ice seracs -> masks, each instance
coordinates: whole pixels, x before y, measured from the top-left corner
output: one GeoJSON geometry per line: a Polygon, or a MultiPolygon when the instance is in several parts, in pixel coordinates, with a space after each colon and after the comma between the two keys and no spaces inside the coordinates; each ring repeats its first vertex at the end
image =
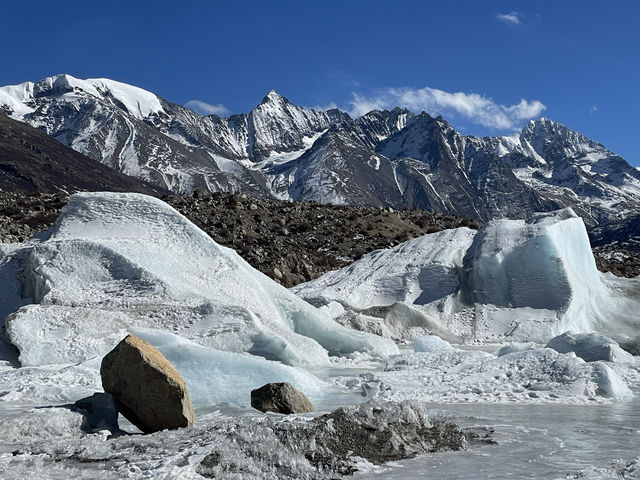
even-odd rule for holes
{"type": "Polygon", "coordinates": [[[566,331],[590,333],[594,331],[622,340],[636,337],[640,322],[634,314],[640,306],[636,280],[621,280],[597,271],[584,224],[569,208],[555,212],[533,215],[530,220],[497,220],[489,223],[478,232],[463,228],[429,235],[411,240],[394,248],[370,253],[351,265],[294,288],[297,294],[317,305],[341,304],[344,309],[324,307],[336,318],[352,315],[369,315],[375,311],[387,328],[396,328],[405,318],[405,340],[426,333],[432,333],[453,341],[535,341],[543,343],[566,331]]]}
{"type": "MultiPolygon", "coordinates": [[[[72,196],[53,228],[19,248],[6,250],[3,266],[16,262],[17,268],[7,270],[7,291],[22,292],[22,298],[14,299],[16,311],[7,318],[6,327],[8,338],[18,349],[21,366],[40,367],[56,364],[82,364],[105,354],[129,333],[135,333],[158,348],[176,367],[186,380],[194,397],[205,395],[190,386],[189,379],[207,364],[237,366],[237,375],[262,384],[276,379],[269,378],[268,371],[283,381],[295,381],[296,375],[275,360],[291,365],[321,366],[329,364],[329,355],[339,355],[361,350],[383,357],[398,350],[392,341],[339,326],[328,316],[251,267],[232,250],[219,245],[161,200],[139,194],[83,193],[72,196]],[[175,358],[180,350],[193,352],[193,358],[175,358]],[[155,345],[152,339],[161,340],[162,346],[155,345]],[[180,371],[181,364],[193,372],[180,371]]],[[[213,396],[221,401],[236,397],[235,391],[213,396]]]]}

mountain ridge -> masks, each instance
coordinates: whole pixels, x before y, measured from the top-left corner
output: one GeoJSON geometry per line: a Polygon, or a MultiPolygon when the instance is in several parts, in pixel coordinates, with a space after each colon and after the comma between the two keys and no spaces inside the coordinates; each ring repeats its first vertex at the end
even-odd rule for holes
{"type": "Polygon", "coordinates": [[[318,111],[294,105],[276,90],[271,90],[251,112],[223,117],[215,115],[204,116],[137,87],[105,79],[78,80],[68,75],[60,75],[35,82],[0,88],[0,109],[14,118],[39,128],[72,148],[111,167],[184,195],[200,189],[288,200],[311,200],[326,203],[424,209],[485,221],[497,218],[524,218],[535,212],[572,207],[590,227],[640,213],[640,172],[600,144],[546,117],[527,123],[520,132],[504,137],[478,137],[461,135],[443,119],[424,112],[417,115],[405,109],[375,110],[356,118],[337,109],[318,111]]]}

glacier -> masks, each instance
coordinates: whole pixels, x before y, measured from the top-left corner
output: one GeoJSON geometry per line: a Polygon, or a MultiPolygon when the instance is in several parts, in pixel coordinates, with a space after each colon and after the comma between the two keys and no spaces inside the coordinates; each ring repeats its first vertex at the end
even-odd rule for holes
{"type": "Polygon", "coordinates": [[[6,319],[0,345],[0,464],[8,479],[43,473],[49,478],[148,478],[198,478],[207,457],[214,468],[220,452],[253,468],[248,472],[222,472],[221,478],[264,478],[272,464],[305,466],[299,453],[279,450],[262,428],[267,424],[278,430],[307,428],[315,414],[290,417],[260,414],[249,408],[250,390],[272,381],[288,381],[309,396],[320,414],[337,407],[371,401],[401,408],[403,402],[461,413],[464,425],[496,431],[498,445],[468,445],[468,452],[427,455],[411,460],[380,466],[355,462],[362,477],[388,478],[419,477],[441,462],[451,462],[442,478],[457,478],[454,472],[483,470],[479,457],[503,458],[495,478],[506,478],[524,466],[531,478],[548,478],[549,469],[571,471],[609,461],[614,453],[595,448],[603,431],[617,455],[631,461],[621,448],[638,437],[637,393],[640,389],[640,360],[619,347],[635,337],[638,282],[597,273],[582,221],[568,210],[533,217],[526,221],[495,221],[479,232],[462,228],[420,237],[388,250],[375,251],[349,266],[289,291],[253,269],[232,250],[220,246],[162,201],[139,194],[84,193],[74,195],[53,227],[20,245],[0,245],[0,315],[6,319]],[[126,420],[119,435],[83,430],[83,416],[72,408],[72,402],[102,390],[99,373],[100,358],[130,332],[156,346],[185,378],[198,416],[196,427],[147,435],[129,435],[126,420]],[[577,466],[570,459],[586,460],[573,435],[602,453],[577,466]],[[250,454],[238,449],[234,434],[246,439],[250,454]],[[532,448],[550,455],[530,463],[532,448]],[[378,336],[348,328],[340,324],[377,332],[378,336]],[[391,339],[413,342],[399,349],[391,339]],[[548,445],[557,436],[566,446],[548,445]]]}
{"type": "Polygon", "coordinates": [[[198,404],[220,403],[247,404],[250,390],[275,379],[300,385],[312,395],[320,391],[322,383],[300,367],[329,367],[331,355],[347,355],[360,350],[381,358],[398,351],[393,341],[342,327],[325,314],[248,265],[233,250],[220,246],[163,201],[140,194],[84,193],[73,195],[53,227],[20,246],[1,246],[0,275],[3,281],[6,339],[18,349],[18,359],[13,358],[10,346],[2,350],[6,367],[0,376],[0,384],[7,398],[63,401],[100,389],[97,361],[131,331],[158,347],[178,367],[198,404]],[[20,388],[10,386],[18,377],[20,388]]]}
{"type": "MultiPolygon", "coordinates": [[[[640,321],[635,314],[640,306],[640,279],[621,279],[597,270],[583,221],[569,208],[555,212],[534,214],[527,220],[496,220],[488,223],[478,232],[465,228],[439,232],[414,239],[393,248],[370,253],[350,265],[291,289],[302,298],[322,307],[339,321],[347,315],[355,316],[374,324],[376,320],[399,340],[409,341],[414,337],[426,334],[436,334],[448,341],[545,342],[564,332],[584,333],[597,332],[619,341],[628,341],[637,336],[640,321]]],[[[355,326],[359,321],[351,319],[349,323],[355,326]]]]}

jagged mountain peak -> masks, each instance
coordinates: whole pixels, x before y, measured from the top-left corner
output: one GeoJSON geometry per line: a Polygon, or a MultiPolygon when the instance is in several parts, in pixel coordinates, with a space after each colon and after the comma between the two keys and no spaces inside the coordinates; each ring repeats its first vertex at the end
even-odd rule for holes
{"type": "Polygon", "coordinates": [[[276,90],[272,89],[264,96],[260,104],[260,105],[269,104],[290,104],[287,98],[286,98],[278,92],[276,90]]]}
{"type": "Polygon", "coordinates": [[[553,121],[546,117],[543,117],[538,120],[532,120],[523,128],[519,135],[520,139],[529,143],[540,153],[550,145],[572,150],[574,156],[579,152],[586,153],[591,150],[599,148],[604,149],[602,145],[590,139],[584,135],[558,122],[553,121]]]}
{"type": "Polygon", "coordinates": [[[522,132],[531,132],[537,134],[552,134],[556,135],[561,134],[561,135],[570,133],[580,135],[580,134],[561,123],[552,120],[547,117],[542,117],[536,120],[531,120],[523,127],[522,132]]]}

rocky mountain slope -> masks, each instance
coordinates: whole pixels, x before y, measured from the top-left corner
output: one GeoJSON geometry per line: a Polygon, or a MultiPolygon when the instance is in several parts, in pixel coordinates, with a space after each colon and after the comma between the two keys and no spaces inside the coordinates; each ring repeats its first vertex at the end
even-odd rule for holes
{"type": "Polygon", "coordinates": [[[598,225],[589,232],[590,239],[598,266],[601,271],[609,271],[618,276],[632,277],[640,274],[640,216],[632,216],[613,223],[598,225]]]}
{"type": "Polygon", "coordinates": [[[107,79],[80,80],[65,74],[38,81],[0,88],[0,109],[14,118],[36,126],[72,148],[122,172],[140,177],[177,193],[188,194],[198,188],[247,194],[255,197],[314,201],[322,203],[423,209],[485,221],[496,218],[523,218],[536,211],[550,211],[570,205],[590,227],[640,213],[640,172],[601,145],[564,126],[544,118],[527,124],[522,131],[509,137],[479,138],[459,134],[443,119],[399,109],[371,112],[355,120],[337,109],[320,112],[294,105],[272,90],[252,112],[223,118],[214,115],[202,116],[144,90],[107,79]]]}
{"type": "Polygon", "coordinates": [[[166,192],[164,189],[144,182],[137,178],[122,174],[65,146],[39,130],[0,114],[0,190],[7,192],[40,193],[70,193],[82,190],[99,191],[127,191],[159,195],[166,192]]]}

